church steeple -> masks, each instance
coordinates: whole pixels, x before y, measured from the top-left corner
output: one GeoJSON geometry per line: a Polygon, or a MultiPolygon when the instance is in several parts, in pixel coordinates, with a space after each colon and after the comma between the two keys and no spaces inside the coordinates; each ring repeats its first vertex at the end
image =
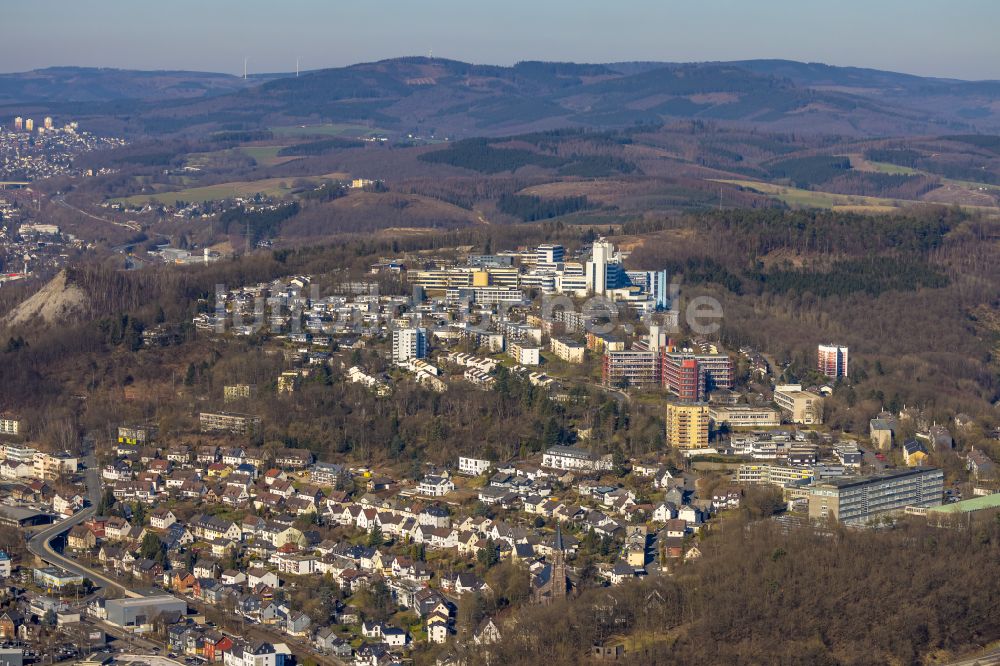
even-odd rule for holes
{"type": "Polygon", "coordinates": [[[552,554],[546,558],[548,562],[545,568],[533,582],[534,587],[533,598],[536,603],[548,604],[556,600],[566,598],[570,590],[571,584],[567,571],[565,546],[561,529],[561,525],[557,524],[557,528],[553,543],[552,554]]]}
{"type": "Polygon", "coordinates": [[[562,536],[560,523],[557,528],[552,557],[550,582],[551,584],[551,595],[552,599],[561,599],[567,596],[569,585],[569,580],[567,575],[565,559],[565,549],[562,536]]]}

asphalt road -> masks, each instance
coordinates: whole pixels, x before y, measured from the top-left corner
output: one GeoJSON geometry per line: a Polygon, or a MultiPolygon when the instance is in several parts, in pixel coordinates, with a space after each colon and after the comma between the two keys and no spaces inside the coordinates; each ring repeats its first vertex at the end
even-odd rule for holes
{"type": "Polygon", "coordinates": [[[996,666],[1000,665],[1000,647],[993,650],[978,657],[964,659],[960,661],[952,662],[947,666],[996,666]]]}
{"type": "Polygon", "coordinates": [[[139,598],[144,595],[132,591],[95,570],[84,566],[78,562],[55,551],[50,544],[53,539],[67,532],[73,527],[85,521],[95,514],[102,492],[99,472],[93,453],[83,458],[86,466],[85,480],[89,505],[72,516],[39,531],[28,541],[27,548],[29,552],[48,563],[89,579],[95,584],[120,590],[126,597],[139,598]]]}
{"type": "Polygon", "coordinates": [[[119,222],[100,217],[69,204],[65,199],[65,195],[57,195],[51,199],[53,203],[76,212],[94,220],[122,227],[136,232],[141,231],[141,227],[136,222],[119,222]]]}

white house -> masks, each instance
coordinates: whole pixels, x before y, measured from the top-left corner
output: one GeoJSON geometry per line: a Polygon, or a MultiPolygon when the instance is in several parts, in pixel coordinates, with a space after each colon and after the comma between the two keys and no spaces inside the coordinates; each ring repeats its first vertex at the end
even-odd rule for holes
{"type": "Polygon", "coordinates": [[[678,518],[684,520],[689,524],[696,525],[701,524],[703,520],[702,512],[697,508],[685,505],[678,510],[678,518]]]}
{"type": "Polygon", "coordinates": [[[172,511],[165,508],[159,508],[150,513],[150,525],[155,529],[166,529],[178,521],[172,511]]]}
{"type": "Polygon", "coordinates": [[[653,521],[658,522],[664,522],[677,518],[676,509],[671,503],[666,502],[662,502],[656,506],[652,514],[653,521]]]}
{"type": "Polygon", "coordinates": [[[264,585],[268,587],[275,588],[279,587],[279,577],[273,572],[258,568],[247,571],[247,586],[252,589],[260,585],[264,585]]]}
{"type": "Polygon", "coordinates": [[[417,492],[422,495],[436,497],[443,496],[455,490],[455,484],[446,476],[428,475],[417,485],[417,492]]]}
{"type": "Polygon", "coordinates": [[[459,473],[471,476],[480,476],[489,470],[491,466],[490,460],[467,457],[459,457],[459,473]]]}
{"type": "Polygon", "coordinates": [[[264,642],[251,645],[240,642],[234,645],[233,649],[224,653],[224,666],[276,666],[277,658],[277,652],[272,644],[264,642]]]}

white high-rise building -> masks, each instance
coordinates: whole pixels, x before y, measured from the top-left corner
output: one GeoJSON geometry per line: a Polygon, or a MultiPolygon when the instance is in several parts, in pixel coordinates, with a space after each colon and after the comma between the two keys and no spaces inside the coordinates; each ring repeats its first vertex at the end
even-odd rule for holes
{"type": "Polygon", "coordinates": [[[411,359],[420,359],[426,356],[427,348],[426,328],[413,327],[393,330],[392,339],[393,362],[404,362],[411,359]]]}
{"type": "Polygon", "coordinates": [[[608,289],[608,266],[614,251],[613,245],[604,239],[600,239],[594,242],[592,249],[592,259],[586,265],[587,286],[589,291],[596,295],[604,295],[608,289]]]}
{"type": "Polygon", "coordinates": [[[649,327],[649,338],[648,342],[650,351],[658,351],[667,347],[668,338],[665,327],[659,324],[651,324],[649,327]]]}

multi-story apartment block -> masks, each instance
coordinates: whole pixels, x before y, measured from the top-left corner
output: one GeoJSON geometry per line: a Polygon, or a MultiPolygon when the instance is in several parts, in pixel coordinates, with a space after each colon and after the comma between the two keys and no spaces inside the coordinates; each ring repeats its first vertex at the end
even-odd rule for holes
{"type": "Polygon", "coordinates": [[[261,420],[259,416],[226,412],[203,412],[199,414],[201,432],[228,432],[239,435],[250,435],[255,434],[260,431],[261,420]]]}
{"type": "Polygon", "coordinates": [[[621,339],[608,334],[597,333],[589,330],[586,335],[586,343],[587,349],[599,353],[604,353],[614,351],[621,351],[625,350],[625,342],[621,339]]]}
{"type": "MultiPolygon", "coordinates": [[[[671,367],[683,366],[685,361],[696,361],[698,372],[703,375],[704,387],[703,392],[709,392],[719,389],[732,389],[735,379],[735,371],[732,361],[728,355],[723,353],[703,353],[671,351],[668,349],[662,353],[664,388],[669,390],[678,393],[681,386],[676,387],[672,385],[673,377],[671,367]]],[[[703,399],[705,395],[700,395],[698,399],[703,399]]]]}
{"type": "Polygon", "coordinates": [[[848,347],[840,345],[830,344],[819,344],[817,353],[818,359],[818,371],[828,377],[833,378],[846,377],[848,372],[848,362],[849,352],[848,347]]]}
{"type": "Polygon", "coordinates": [[[20,419],[9,415],[0,416],[0,435],[17,435],[21,433],[23,425],[20,419]]]}
{"type": "Polygon", "coordinates": [[[0,446],[0,451],[4,460],[10,462],[14,462],[26,464],[32,464],[37,451],[34,447],[15,444],[8,444],[0,446]]]}
{"type": "Polygon", "coordinates": [[[316,484],[320,485],[333,487],[337,485],[341,479],[345,477],[345,469],[340,465],[334,463],[324,462],[316,462],[312,467],[310,471],[310,481],[316,484]]]}
{"type": "Polygon", "coordinates": [[[539,365],[541,360],[539,347],[519,341],[515,342],[513,341],[509,343],[507,352],[518,364],[528,366],[539,365]]]}
{"type": "Polygon", "coordinates": [[[248,399],[254,397],[256,386],[247,384],[224,385],[224,401],[228,403],[243,399],[248,399]]]}
{"type": "Polygon", "coordinates": [[[774,401],[793,423],[808,425],[822,424],[823,414],[822,405],[824,400],[820,395],[802,389],[801,385],[778,385],[774,392],[774,401]]]}
{"type": "Polygon", "coordinates": [[[605,386],[654,387],[661,385],[660,358],[656,352],[637,350],[606,351],[603,358],[602,373],[602,380],[605,386]]]}
{"type": "Polygon", "coordinates": [[[32,460],[34,478],[42,480],[54,480],[58,479],[65,474],[73,474],[77,471],[78,465],[78,458],[68,453],[52,454],[41,452],[36,452],[32,460]]]}
{"type": "Polygon", "coordinates": [[[459,473],[472,476],[478,476],[483,474],[491,468],[492,464],[489,460],[470,457],[459,457],[459,465],[458,469],[459,473]]]}
{"type": "Polygon", "coordinates": [[[537,345],[541,345],[543,333],[541,327],[529,325],[530,324],[508,321],[498,321],[496,325],[497,330],[505,336],[508,340],[529,342],[537,345]]]}
{"type": "Polygon", "coordinates": [[[679,397],[683,401],[702,401],[708,392],[717,389],[731,389],[734,382],[734,371],[732,361],[726,354],[717,353],[699,354],[688,352],[674,352],[669,350],[634,349],[617,351],[605,350],[602,377],[605,385],[661,386],[679,397]]]}
{"type": "Polygon", "coordinates": [[[582,363],[584,359],[585,346],[581,343],[569,339],[552,337],[550,340],[550,349],[557,357],[564,361],[572,363],[582,363]]]}
{"type": "Polygon", "coordinates": [[[680,449],[701,449],[708,447],[709,435],[709,414],[707,405],[696,403],[668,403],[666,407],[666,437],[668,445],[680,449]]]}
{"type": "Polygon", "coordinates": [[[124,444],[134,446],[142,446],[150,443],[155,439],[157,432],[157,426],[150,424],[141,424],[143,425],[120,426],[118,429],[118,436],[117,440],[119,444],[124,444]]]}
{"type": "Polygon", "coordinates": [[[562,308],[552,310],[551,315],[552,321],[563,324],[567,333],[584,333],[590,320],[583,312],[562,308]]]}
{"type": "Polygon", "coordinates": [[[562,470],[584,470],[589,471],[608,470],[612,469],[613,465],[610,455],[600,456],[584,449],[570,446],[552,446],[544,453],[542,466],[562,470]]]}
{"type": "Polygon", "coordinates": [[[664,386],[684,401],[697,401],[705,396],[706,390],[706,374],[700,369],[697,359],[668,359],[664,358],[661,365],[661,379],[664,386]]]}
{"type": "Polygon", "coordinates": [[[941,505],[944,487],[944,475],[940,468],[915,468],[906,470],[894,470],[871,476],[835,479],[813,484],[808,488],[809,515],[811,519],[831,519],[846,523],[860,524],[880,515],[904,510],[908,506],[925,508],[941,505]]]}

